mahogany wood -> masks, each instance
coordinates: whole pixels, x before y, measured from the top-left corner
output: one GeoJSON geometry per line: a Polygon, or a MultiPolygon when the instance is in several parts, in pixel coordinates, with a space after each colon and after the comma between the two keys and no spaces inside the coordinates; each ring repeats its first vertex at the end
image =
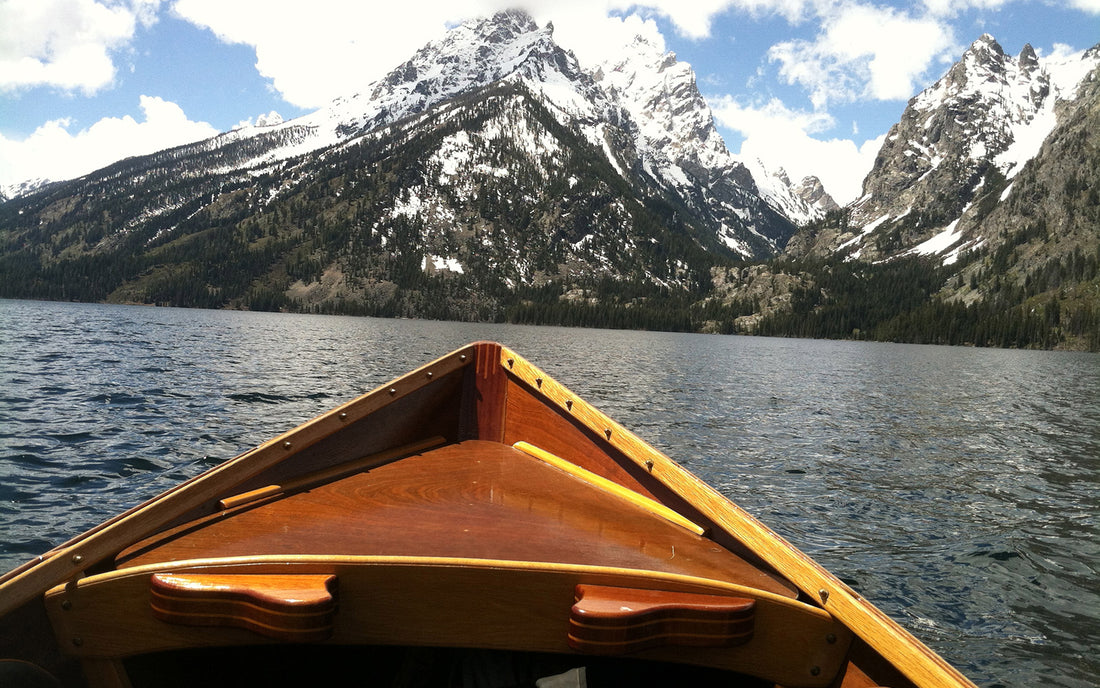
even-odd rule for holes
{"type": "Polygon", "coordinates": [[[611,480],[648,497],[655,497],[648,487],[634,478],[631,474],[598,444],[602,441],[587,430],[561,418],[557,410],[547,406],[545,402],[517,384],[515,380],[509,378],[508,385],[506,419],[503,442],[510,445],[523,441],[542,448],[555,455],[560,456],[586,469],[611,480]]]}
{"type": "Polygon", "coordinates": [[[505,373],[499,365],[501,345],[491,342],[481,342],[474,345],[475,365],[467,368],[466,372],[467,380],[464,393],[461,439],[479,439],[498,442],[502,441],[503,435],[507,378],[505,373]]]}
{"type": "Polygon", "coordinates": [[[746,643],[752,638],[755,601],[749,598],[664,591],[660,590],[580,585],[576,589],[576,600],[570,614],[569,644],[573,649],[587,654],[614,655],[628,654],[654,647],[668,646],[727,647],[746,643]]]}
{"type": "Polygon", "coordinates": [[[273,501],[213,516],[194,527],[186,527],[136,544],[124,558],[126,566],[204,558],[284,554],[434,556],[614,566],[669,572],[730,581],[793,598],[792,590],[730,552],[637,504],[608,498],[601,489],[511,447],[492,442],[474,440],[435,449],[273,501]]]}
{"type": "Polygon", "coordinates": [[[331,575],[240,574],[158,573],[150,578],[150,601],[153,617],[163,622],[188,626],[228,626],[246,629],[263,636],[288,642],[315,642],[327,639],[331,635],[336,607],[336,577],[331,575]]]}
{"type": "Polygon", "coordinates": [[[443,437],[436,436],[365,457],[306,475],[290,481],[286,481],[284,485],[271,485],[235,495],[219,500],[219,505],[222,511],[280,494],[295,492],[315,485],[319,485],[353,473],[362,471],[398,458],[418,453],[424,450],[442,445],[445,441],[443,437]]]}
{"type": "Polygon", "coordinates": [[[649,511],[698,535],[705,535],[705,530],[659,502],[636,492],[565,460],[527,442],[517,442],[513,446],[524,453],[543,461],[617,498],[626,500],[649,511]]]}

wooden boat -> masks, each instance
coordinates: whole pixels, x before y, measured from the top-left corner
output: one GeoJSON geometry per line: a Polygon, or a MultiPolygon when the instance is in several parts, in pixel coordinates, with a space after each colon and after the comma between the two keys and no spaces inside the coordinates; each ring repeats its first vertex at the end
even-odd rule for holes
{"type": "Polygon", "coordinates": [[[109,686],[328,683],[464,686],[690,685],[843,687],[973,686],[966,678],[853,590],[724,497],[506,347],[481,341],[462,348],[222,464],[48,552],[0,578],[0,684],[109,686]]]}

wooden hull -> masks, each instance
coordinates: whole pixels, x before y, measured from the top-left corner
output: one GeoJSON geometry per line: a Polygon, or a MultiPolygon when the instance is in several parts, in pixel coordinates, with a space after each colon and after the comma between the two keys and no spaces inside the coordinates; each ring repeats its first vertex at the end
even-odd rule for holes
{"type": "Polygon", "coordinates": [[[967,679],[859,595],[738,507],[507,348],[483,342],[464,347],[235,458],[102,525],[0,578],[0,676],[31,676],[39,667],[67,685],[116,686],[196,682],[299,682],[356,670],[382,686],[417,680],[435,685],[514,684],[586,670],[593,686],[601,675],[647,684],[677,679],[695,684],[812,686],[973,686],[967,679]]]}

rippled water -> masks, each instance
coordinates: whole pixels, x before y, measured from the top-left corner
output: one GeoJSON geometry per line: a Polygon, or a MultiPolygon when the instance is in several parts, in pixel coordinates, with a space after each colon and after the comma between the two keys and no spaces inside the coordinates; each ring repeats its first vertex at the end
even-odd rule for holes
{"type": "Polygon", "coordinates": [[[469,341],[491,338],[507,344],[744,506],[891,614],[982,686],[1095,686],[1100,675],[1100,523],[1100,355],[488,325],[10,301],[0,301],[0,569],[7,569],[200,471],[469,341]]]}

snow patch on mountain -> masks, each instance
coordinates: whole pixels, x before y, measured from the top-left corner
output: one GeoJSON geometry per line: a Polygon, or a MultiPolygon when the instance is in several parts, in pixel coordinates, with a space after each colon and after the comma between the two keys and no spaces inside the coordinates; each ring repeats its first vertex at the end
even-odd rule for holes
{"type": "MultiPolygon", "coordinates": [[[[992,36],[985,34],[973,43],[943,77],[912,99],[901,119],[886,138],[873,170],[864,181],[864,196],[851,206],[851,235],[845,234],[836,249],[883,257],[913,253],[942,255],[947,263],[956,260],[959,250],[980,246],[984,238],[967,234],[974,231],[963,219],[968,212],[976,212],[975,198],[991,185],[1009,183],[1037,153],[1057,125],[1062,103],[1074,99],[1081,81],[1100,64],[1100,50],[1041,57],[1027,44],[1016,57],[1007,55],[992,36]],[[919,207],[918,216],[903,211],[919,207]]],[[[999,189],[1003,201],[1008,190],[999,189]]]]}
{"type": "Polygon", "coordinates": [[[826,191],[817,177],[806,177],[797,184],[792,184],[784,168],[772,169],[760,158],[743,160],[744,164],[751,173],[759,192],[771,205],[797,224],[804,224],[822,218],[827,212],[838,209],[838,205],[826,191]]]}

